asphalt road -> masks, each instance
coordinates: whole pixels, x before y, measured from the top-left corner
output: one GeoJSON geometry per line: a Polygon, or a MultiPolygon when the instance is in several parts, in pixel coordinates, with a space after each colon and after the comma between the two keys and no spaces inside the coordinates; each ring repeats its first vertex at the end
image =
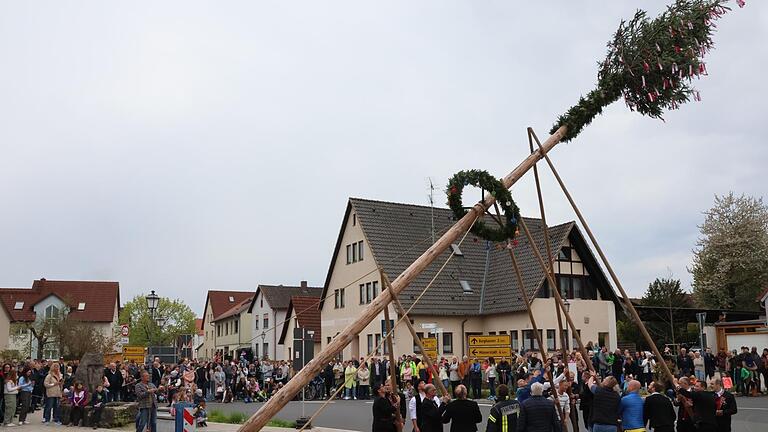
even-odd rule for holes
{"type": "MultiPolygon", "coordinates": [[[[331,402],[327,408],[314,420],[313,425],[333,428],[366,432],[371,431],[371,401],[348,401],[340,400],[331,402]]],[[[736,397],[739,412],[733,419],[733,432],[766,432],[768,425],[768,396],[751,398],[736,397]]],[[[226,412],[238,411],[249,414],[256,412],[262,404],[258,403],[245,404],[240,402],[225,404],[212,403],[208,405],[209,411],[214,409],[226,412]]],[[[276,417],[285,420],[294,420],[300,416],[302,412],[301,402],[290,402],[276,417]]],[[[485,430],[485,421],[492,405],[489,401],[478,400],[484,421],[478,428],[481,432],[485,430]]],[[[323,402],[319,401],[306,402],[305,413],[308,418],[315,413],[323,402]]],[[[405,431],[411,431],[410,422],[407,423],[405,431]]],[[[449,431],[449,425],[445,425],[444,431],[449,431]]],[[[585,431],[582,424],[581,432],[585,431]]]]}

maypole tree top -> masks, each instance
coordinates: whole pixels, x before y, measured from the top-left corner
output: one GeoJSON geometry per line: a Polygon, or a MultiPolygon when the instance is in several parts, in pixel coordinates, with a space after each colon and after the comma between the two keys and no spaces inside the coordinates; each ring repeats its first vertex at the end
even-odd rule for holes
{"type": "MultiPolygon", "coordinates": [[[[728,0],[678,0],[654,20],[650,20],[645,11],[639,9],[631,20],[622,22],[608,46],[608,56],[600,64],[597,87],[581,98],[577,104],[560,116],[550,133],[565,125],[568,129],[563,141],[568,141],[574,138],[607,106],[622,96],[630,109],[653,118],[661,118],[665,110],[676,109],[682,104],[691,100],[700,100],[699,92],[692,86],[692,80],[708,74],[703,57],[714,46],[712,35],[716,29],[715,21],[729,11],[728,0]]],[[[744,6],[744,0],[736,0],[740,8],[744,6]]]]}

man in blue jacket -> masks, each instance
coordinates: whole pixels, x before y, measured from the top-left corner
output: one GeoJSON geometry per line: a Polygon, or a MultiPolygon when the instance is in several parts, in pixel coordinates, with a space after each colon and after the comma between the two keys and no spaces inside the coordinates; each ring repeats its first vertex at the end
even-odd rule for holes
{"type": "Polygon", "coordinates": [[[543,384],[536,382],[531,385],[531,397],[520,405],[520,412],[517,423],[517,428],[516,432],[561,432],[561,426],[558,420],[555,406],[553,401],[542,396],[544,388],[543,384]]]}
{"type": "Polygon", "coordinates": [[[622,420],[622,427],[625,432],[631,432],[633,431],[640,432],[645,430],[644,407],[644,402],[639,393],[639,391],[642,386],[638,380],[631,380],[627,386],[627,394],[621,400],[619,408],[619,414],[622,420]]]}

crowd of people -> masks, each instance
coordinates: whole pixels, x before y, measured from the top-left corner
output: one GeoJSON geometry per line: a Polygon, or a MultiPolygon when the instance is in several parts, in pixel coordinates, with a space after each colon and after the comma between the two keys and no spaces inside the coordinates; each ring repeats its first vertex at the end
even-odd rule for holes
{"type": "MultiPolygon", "coordinates": [[[[662,432],[731,432],[731,417],[737,413],[736,395],[754,396],[768,389],[768,348],[759,353],[756,348],[742,347],[741,352],[721,350],[716,356],[710,350],[692,352],[683,348],[674,354],[669,347],[658,360],[649,352],[609,351],[589,344],[586,360],[578,350],[566,354],[565,360],[559,352],[542,361],[538,352],[529,351],[503,359],[440,359],[430,368],[415,355],[404,355],[396,360],[396,380],[399,392],[393,392],[387,359],[373,359],[368,366],[374,396],[372,431],[377,432],[403,431],[409,425],[414,432],[441,432],[444,424],[451,423],[451,431],[476,431],[483,420],[476,400],[486,396],[495,402],[485,422],[486,432],[579,432],[581,422],[592,432],[643,431],[647,428],[662,432]],[[676,378],[670,383],[662,373],[660,362],[666,362],[676,378]],[[439,397],[436,379],[451,393],[439,397]]],[[[341,362],[344,369],[357,367],[354,361],[341,362]]],[[[339,370],[333,362],[324,372],[339,370]]],[[[344,385],[354,389],[354,382],[345,381],[344,385]]]]}

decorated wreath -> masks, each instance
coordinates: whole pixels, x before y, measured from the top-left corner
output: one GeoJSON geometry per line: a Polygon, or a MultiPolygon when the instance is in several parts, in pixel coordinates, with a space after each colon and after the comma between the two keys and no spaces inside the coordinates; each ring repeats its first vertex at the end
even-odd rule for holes
{"type": "MultiPolygon", "coordinates": [[[[660,120],[665,110],[673,110],[690,100],[701,101],[700,93],[692,85],[692,81],[708,74],[703,58],[714,46],[712,35],[717,27],[715,22],[730,10],[727,0],[677,0],[663,13],[651,21],[644,10],[638,10],[631,20],[622,22],[608,46],[608,55],[600,64],[597,87],[579,99],[578,103],[560,117],[550,132],[554,134],[560,126],[568,126],[562,141],[568,141],[576,137],[606,106],[623,97],[629,109],[660,120]]],[[[740,8],[746,3],[742,0],[735,0],[740,8]]]]}
{"type": "Polygon", "coordinates": [[[520,216],[519,209],[513,200],[510,192],[499,179],[495,178],[486,171],[478,170],[468,170],[456,173],[449,181],[447,188],[448,204],[456,219],[461,219],[467,212],[462,203],[462,195],[464,187],[468,185],[476,186],[488,191],[494,197],[504,213],[505,222],[502,227],[496,228],[489,227],[481,220],[477,220],[471,228],[471,232],[480,237],[491,241],[500,242],[513,239],[517,232],[517,227],[520,216]]]}

